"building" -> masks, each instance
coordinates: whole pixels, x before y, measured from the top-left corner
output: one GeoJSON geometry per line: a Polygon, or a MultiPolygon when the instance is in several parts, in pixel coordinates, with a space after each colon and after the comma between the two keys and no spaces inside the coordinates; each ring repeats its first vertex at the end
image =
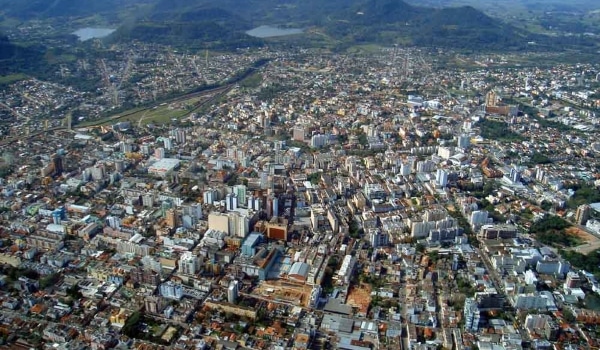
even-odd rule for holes
{"type": "Polygon", "coordinates": [[[167,226],[171,228],[175,228],[178,227],[178,215],[175,209],[170,209],[166,211],[166,218],[165,216],[167,226]]]}
{"type": "Polygon", "coordinates": [[[288,279],[298,282],[305,283],[310,269],[310,265],[300,262],[295,262],[290,269],[288,273],[288,279]]]}
{"type": "Polygon", "coordinates": [[[379,230],[371,230],[368,234],[369,241],[372,247],[375,248],[383,247],[388,246],[390,241],[389,239],[389,235],[386,233],[384,233],[379,230]]]}
{"type": "Polygon", "coordinates": [[[246,214],[238,212],[232,212],[227,214],[229,223],[228,224],[229,231],[227,232],[232,236],[241,238],[245,238],[249,232],[250,220],[246,214]]]}
{"type": "Polygon", "coordinates": [[[511,167],[509,176],[510,180],[514,183],[517,183],[521,181],[521,173],[518,169],[514,168],[512,168],[511,167]]]}
{"type": "Polygon", "coordinates": [[[439,186],[443,188],[448,184],[448,172],[442,169],[438,169],[437,172],[436,177],[436,181],[439,186]]]}
{"type": "Polygon", "coordinates": [[[208,217],[208,227],[211,231],[212,230],[220,231],[225,233],[229,233],[229,216],[225,214],[219,213],[210,213],[208,217]]]}
{"type": "Polygon", "coordinates": [[[570,271],[570,265],[567,261],[545,258],[536,263],[536,270],[539,274],[558,275],[564,275],[570,271]]]}
{"type": "Polygon", "coordinates": [[[247,203],[248,199],[247,192],[247,186],[243,185],[237,185],[233,187],[233,193],[237,196],[238,202],[238,204],[241,204],[242,206],[247,203]]]}
{"type": "Polygon", "coordinates": [[[268,238],[273,239],[287,241],[288,239],[288,227],[287,222],[281,222],[283,223],[278,222],[274,221],[276,222],[270,222],[266,224],[266,234],[268,238]]]}
{"type": "Polygon", "coordinates": [[[237,209],[238,207],[238,199],[237,195],[233,193],[228,193],[225,199],[226,210],[229,211],[233,211],[237,209]]]}
{"type": "Polygon", "coordinates": [[[239,290],[239,282],[236,280],[232,280],[229,285],[227,292],[228,302],[232,304],[236,304],[237,302],[239,290]]]}
{"type": "Polygon", "coordinates": [[[194,275],[198,272],[200,267],[200,263],[199,259],[190,252],[184,252],[181,256],[179,260],[179,273],[186,275],[194,275]]]}
{"type": "Polygon", "coordinates": [[[144,303],[145,311],[148,313],[153,314],[157,314],[161,313],[162,310],[164,305],[163,304],[163,299],[159,297],[155,296],[149,296],[145,298],[144,303]]]}
{"type": "Polygon", "coordinates": [[[180,163],[180,159],[170,158],[162,158],[153,164],[148,168],[148,172],[155,175],[159,176],[164,177],[170,174],[179,167],[180,163]]]}
{"type": "Polygon", "coordinates": [[[345,284],[348,284],[353,273],[354,268],[356,263],[356,258],[351,255],[346,255],[338,272],[337,275],[340,281],[341,281],[345,284]]]}
{"type": "Polygon", "coordinates": [[[591,214],[591,206],[589,205],[581,205],[577,208],[575,218],[575,223],[579,225],[585,225],[589,219],[591,214]]]}
{"type": "Polygon", "coordinates": [[[466,298],[463,311],[464,315],[465,323],[465,331],[472,332],[478,332],[479,326],[481,316],[481,312],[477,304],[477,301],[473,298],[466,298]]]}
{"type": "Polygon", "coordinates": [[[469,147],[470,145],[470,137],[467,135],[460,135],[457,141],[458,147],[464,149],[469,147]]]}
{"type": "Polygon", "coordinates": [[[160,293],[160,295],[166,298],[180,300],[183,296],[183,287],[179,284],[177,284],[171,281],[166,282],[161,284],[159,289],[160,293]]]}
{"type": "Polygon", "coordinates": [[[159,160],[165,158],[166,154],[165,149],[161,147],[154,149],[154,157],[159,160]]]}
{"type": "Polygon", "coordinates": [[[484,210],[478,210],[472,212],[470,218],[470,224],[474,227],[472,228],[477,228],[484,224],[488,223],[488,212],[484,210]]]}
{"type": "Polygon", "coordinates": [[[577,273],[573,271],[569,271],[567,274],[565,282],[565,287],[568,288],[577,288],[581,287],[582,283],[582,280],[578,273],[577,273]]]}
{"type": "Polygon", "coordinates": [[[261,243],[263,239],[263,235],[259,233],[255,232],[252,232],[246,239],[242,245],[241,251],[243,255],[248,256],[252,256],[256,255],[256,247],[261,243]]]}
{"type": "Polygon", "coordinates": [[[510,225],[483,225],[480,230],[479,236],[486,239],[509,239],[517,237],[517,227],[510,225]]]}
{"type": "Polygon", "coordinates": [[[310,142],[310,146],[313,148],[319,148],[323,147],[328,144],[329,140],[329,135],[317,134],[313,135],[310,142]]]}

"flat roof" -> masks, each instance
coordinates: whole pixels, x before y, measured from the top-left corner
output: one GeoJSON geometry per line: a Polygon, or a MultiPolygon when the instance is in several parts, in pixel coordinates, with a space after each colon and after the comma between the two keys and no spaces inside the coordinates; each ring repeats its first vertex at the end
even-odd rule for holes
{"type": "Polygon", "coordinates": [[[168,171],[172,170],[179,165],[181,161],[179,159],[173,158],[164,158],[159,160],[153,164],[149,167],[149,170],[154,171],[168,171]]]}

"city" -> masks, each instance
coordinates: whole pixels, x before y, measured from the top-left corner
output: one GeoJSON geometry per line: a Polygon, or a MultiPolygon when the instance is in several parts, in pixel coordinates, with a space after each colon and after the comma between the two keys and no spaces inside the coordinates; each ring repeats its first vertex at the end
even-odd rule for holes
{"type": "Polygon", "coordinates": [[[56,75],[92,74],[104,86],[94,93],[32,78],[13,83],[2,92],[2,133],[10,142],[2,142],[0,221],[0,348],[13,349],[405,349],[574,349],[598,347],[600,316],[600,192],[600,143],[596,138],[600,101],[600,65],[559,63],[541,68],[535,64],[536,57],[515,54],[464,56],[456,53],[394,46],[356,53],[334,54],[315,49],[246,49],[226,54],[173,52],[167,47],[116,48],[117,59],[78,63],[78,72],[64,66],[56,75]],[[117,110],[126,102],[142,110],[117,110]]]}

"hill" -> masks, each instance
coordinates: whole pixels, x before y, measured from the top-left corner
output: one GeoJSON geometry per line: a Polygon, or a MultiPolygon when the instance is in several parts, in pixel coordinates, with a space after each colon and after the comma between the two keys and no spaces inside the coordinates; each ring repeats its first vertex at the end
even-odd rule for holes
{"type": "MultiPolygon", "coordinates": [[[[30,19],[87,17],[98,16],[111,19],[111,23],[121,23],[121,27],[108,40],[124,42],[132,40],[168,44],[190,48],[217,48],[222,49],[263,45],[264,40],[251,37],[246,34],[248,30],[261,25],[304,28],[310,34],[294,37],[293,44],[312,45],[327,44],[341,49],[355,44],[376,43],[387,45],[394,44],[452,48],[471,51],[493,50],[498,51],[511,51],[527,49],[548,50],[582,48],[589,51],[594,51],[598,45],[586,37],[576,38],[533,34],[525,29],[515,27],[487,15],[471,6],[449,7],[428,7],[410,4],[402,0],[179,0],[28,0],[22,1],[0,0],[3,15],[9,18],[30,19]],[[537,42],[534,48],[528,42],[537,42]]],[[[465,0],[429,0],[430,5],[465,0]]],[[[271,40],[267,40],[271,46],[276,44],[271,40]]]]}
{"type": "MultiPolygon", "coordinates": [[[[226,44],[231,47],[260,45],[261,41],[249,37],[244,33],[255,26],[266,25],[306,28],[322,32],[340,44],[368,43],[394,44],[399,43],[427,46],[452,47],[477,50],[484,49],[522,49],[527,43],[527,33],[519,31],[488,16],[472,7],[464,7],[435,9],[410,5],[402,0],[281,0],[222,0],[217,2],[213,0],[159,0],[145,18],[119,30],[114,37],[124,41],[133,39],[150,42],[165,42],[206,46],[226,44]]],[[[308,35],[304,44],[311,44],[308,35]]]]}
{"type": "Polygon", "coordinates": [[[40,47],[24,47],[13,43],[4,35],[0,33],[0,76],[4,76],[17,73],[30,73],[36,69],[32,63],[36,62],[38,66],[43,64],[43,56],[44,50],[40,47]]]}

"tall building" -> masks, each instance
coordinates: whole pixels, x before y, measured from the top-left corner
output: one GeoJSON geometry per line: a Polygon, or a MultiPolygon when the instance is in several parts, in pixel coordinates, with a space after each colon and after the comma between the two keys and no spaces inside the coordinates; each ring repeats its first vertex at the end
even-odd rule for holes
{"type": "Polygon", "coordinates": [[[486,107],[492,107],[497,106],[498,98],[497,94],[493,91],[491,91],[486,94],[485,103],[486,107]]]}
{"type": "Polygon", "coordinates": [[[437,171],[436,178],[437,184],[443,188],[446,187],[446,186],[448,182],[448,172],[442,169],[438,169],[437,171]]]}
{"type": "Polygon", "coordinates": [[[203,215],[202,206],[199,204],[190,204],[192,205],[183,206],[182,208],[183,214],[188,215],[196,219],[202,219],[203,215]]]}
{"type": "Polygon", "coordinates": [[[142,196],[142,205],[145,207],[151,208],[154,206],[155,202],[155,195],[152,193],[144,193],[142,196]]]}
{"type": "Polygon", "coordinates": [[[458,141],[457,144],[459,148],[463,148],[464,149],[469,147],[470,145],[470,137],[467,135],[461,135],[458,137],[458,141]]]}
{"type": "Polygon", "coordinates": [[[195,275],[199,270],[199,259],[190,252],[186,252],[181,255],[179,262],[179,273],[186,275],[195,275]]]}
{"type": "Polygon", "coordinates": [[[401,164],[400,171],[400,175],[405,176],[406,176],[410,175],[412,169],[412,165],[408,162],[402,162],[401,164]]]}
{"type": "Polygon", "coordinates": [[[149,296],[144,300],[144,304],[145,310],[146,312],[152,314],[157,314],[161,312],[163,307],[163,305],[162,298],[155,296],[149,296]]]}
{"type": "Polygon", "coordinates": [[[165,150],[171,150],[173,147],[172,142],[170,138],[162,138],[165,150]]]}
{"type": "Polygon", "coordinates": [[[303,142],[305,137],[305,130],[304,128],[300,126],[297,126],[293,128],[293,136],[292,134],[293,140],[303,142]]]}
{"type": "Polygon", "coordinates": [[[247,215],[242,214],[237,212],[232,212],[227,214],[228,216],[228,225],[229,231],[227,233],[235,237],[245,238],[249,232],[249,222],[250,220],[247,215]]]}
{"type": "Polygon", "coordinates": [[[203,203],[212,205],[214,202],[218,200],[218,193],[216,190],[212,189],[207,189],[203,194],[203,203]]]}
{"type": "Polygon", "coordinates": [[[471,213],[470,222],[472,226],[478,228],[482,225],[488,223],[488,212],[484,210],[477,210],[479,211],[474,211],[471,213]]]}
{"type": "Polygon", "coordinates": [[[272,216],[274,217],[278,217],[279,215],[279,200],[277,196],[274,196],[272,202],[272,216]]]}
{"type": "Polygon", "coordinates": [[[472,332],[477,332],[479,328],[481,313],[476,300],[473,298],[466,298],[464,306],[465,331],[472,332]]]}
{"type": "Polygon", "coordinates": [[[324,146],[328,144],[329,138],[327,135],[317,134],[315,135],[313,135],[311,139],[310,146],[314,148],[319,148],[324,146]]]}
{"type": "Polygon", "coordinates": [[[170,209],[166,211],[166,223],[168,227],[172,228],[176,228],[178,225],[178,220],[177,213],[175,209],[170,209]]]}
{"type": "Polygon", "coordinates": [[[64,172],[64,158],[61,156],[57,154],[53,157],[52,161],[54,169],[54,175],[59,176],[64,172]]]}
{"type": "Polygon", "coordinates": [[[165,149],[161,147],[154,149],[154,157],[158,159],[162,159],[165,158],[165,149]]]}
{"type": "Polygon", "coordinates": [[[575,218],[575,222],[579,225],[585,225],[589,219],[590,218],[591,210],[591,206],[587,205],[580,205],[577,209],[575,218]]]}
{"type": "Polygon", "coordinates": [[[237,196],[238,200],[238,203],[243,205],[247,203],[247,187],[244,185],[237,185],[233,187],[233,193],[237,196]]]}
{"type": "Polygon", "coordinates": [[[237,209],[238,207],[238,199],[237,195],[233,193],[229,193],[226,197],[226,210],[229,211],[233,211],[237,209]]]}
{"type": "Polygon", "coordinates": [[[186,134],[185,130],[179,129],[174,129],[171,134],[175,139],[175,141],[179,144],[184,144],[186,141],[186,134]]]}
{"type": "Polygon", "coordinates": [[[236,280],[234,280],[230,282],[227,293],[229,303],[234,304],[237,302],[239,290],[238,283],[240,283],[236,280]]]}
{"type": "Polygon", "coordinates": [[[171,281],[167,281],[169,282],[162,283],[159,288],[161,296],[171,299],[181,299],[183,296],[183,287],[179,284],[177,284],[171,281]]]}
{"type": "Polygon", "coordinates": [[[510,180],[514,183],[520,182],[521,178],[521,174],[520,171],[515,168],[511,168],[510,173],[510,180]]]}
{"type": "Polygon", "coordinates": [[[208,215],[208,227],[209,229],[227,233],[229,232],[229,217],[225,214],[213,212],[208,215]]]}

